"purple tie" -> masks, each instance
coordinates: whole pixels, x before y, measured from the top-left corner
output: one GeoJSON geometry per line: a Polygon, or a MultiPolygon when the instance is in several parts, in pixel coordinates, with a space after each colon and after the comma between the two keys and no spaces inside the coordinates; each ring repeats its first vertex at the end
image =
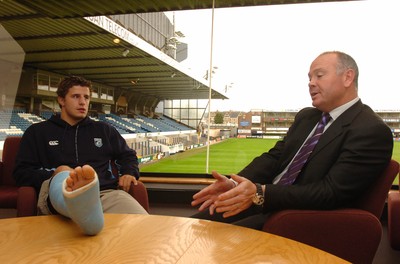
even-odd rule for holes
{"type": "Polygon", "coordinates": [[[331,117],[328,112],[323,114],[313,134],[304,144],[293,160],[285,174],[281,178],[278,183],[282,185],[290,185],[295,181],[303,166],[312,152],[318,141],[321,135],[323,134],[325,126],[329,121],[331,117]]]}

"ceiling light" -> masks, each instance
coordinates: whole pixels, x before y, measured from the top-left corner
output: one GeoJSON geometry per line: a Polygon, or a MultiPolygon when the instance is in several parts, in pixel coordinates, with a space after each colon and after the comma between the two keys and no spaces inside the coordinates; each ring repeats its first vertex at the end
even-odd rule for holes
{"type": "Polygon", "coordinates": [[[113,38],[113,42],[116,44],[120,43],[120,39],[119,38],[115,38],[114,40],[113,38]]]}
{"type": "Polygon", "coordinates": [[[122,56],[125,57],[127,56],[130,51],[128,50],[130,49],[126,49],[122,52],[122,56]]]}

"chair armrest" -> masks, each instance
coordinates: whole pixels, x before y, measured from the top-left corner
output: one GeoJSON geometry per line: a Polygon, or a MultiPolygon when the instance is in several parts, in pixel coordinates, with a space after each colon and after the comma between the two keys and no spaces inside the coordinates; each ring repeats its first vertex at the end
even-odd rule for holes
{"type": "Polygon", "coordinates": [[[396,250],[400,250],[400,194],[399,190],[390,190],[388,196],[388,236],[391,247],[396,250]]]}
{"type": "Polygon", "coordinates": [[[353,263],[372,263],[374,257],[380,243],[382,232],[382,227],[380,221],[372,213],[358,209],[339,209],[337,210],[322,211],[310,210],[286,210],[274,213],[267,219],[264,225],[263,230],[267,232],[295,240],[310,245],[340,257],[353,263]]]}
{"type": "Polygon", "coordinates": [[[17,209],[17,217],[30,216],[32,216],[37,215],[37,198],[35,189],[32,187],[24,186],[18,188],[17,209]]]}
{"type": "Polygon", "coordinates": [[[3,184],[3,176],[4,178],[3,173],[3,166],[4,166],[2,161],[0,161],[0,185],[3,184]]]}
{"type": "Polygon", "coordinates": [[[134,185],[132,182],[129,192],[142,206],[148,213],[149,211],[149,203],[147,190],[144,184],[140,181],[139,180],[137,185],[134,185]]]}

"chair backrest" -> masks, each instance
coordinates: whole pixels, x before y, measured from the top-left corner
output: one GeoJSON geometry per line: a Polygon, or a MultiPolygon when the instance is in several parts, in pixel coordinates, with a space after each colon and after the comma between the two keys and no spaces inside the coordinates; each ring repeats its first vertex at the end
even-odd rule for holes
{"type": "Polygon", "coordinates": [[[3,166],[2,177],[2,185],[8,185],[15,186],[16,184],[14,179],[12,175],[14,169],[16,156],[19,149],[21,137],[15,136],[11,136],[13,137],[8,137],[6,138],[3,146],[2,159],[3,166]]]}
{"type": "Polygon", "coordinates": [[[395,178],[399,172],[399,164],[396,160],[391,160],[386,169],[382,172],[380,176],[376,181],[366,192],[361,199],[357,202],[356,207],[370,212],[375,215],[379,220],[381,216],[384,208],[384,207],[387,196],[395,178]]]}

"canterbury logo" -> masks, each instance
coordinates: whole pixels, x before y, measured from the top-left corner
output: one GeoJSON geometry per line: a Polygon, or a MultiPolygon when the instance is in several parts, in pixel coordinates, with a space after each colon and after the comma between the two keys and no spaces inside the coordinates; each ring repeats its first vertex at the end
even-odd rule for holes
{"type": "Polygon", "coordinates": [[[53,140],[55,141],[49,141],[49,145],[51,146],[55,146],[60,144],[59,143],[58,140],[53,140]]]}

